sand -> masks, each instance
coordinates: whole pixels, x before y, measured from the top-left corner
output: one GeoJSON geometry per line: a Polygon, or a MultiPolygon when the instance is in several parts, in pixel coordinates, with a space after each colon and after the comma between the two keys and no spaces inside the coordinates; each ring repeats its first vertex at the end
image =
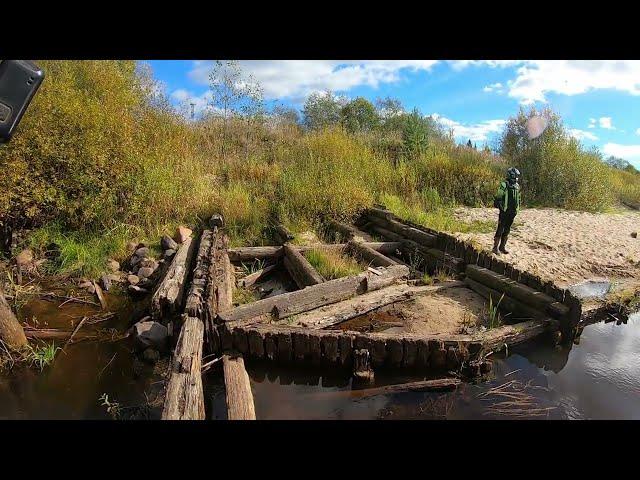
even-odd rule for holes
{"type": "MultiPolygon", "coordinates": [[[[610,279],[616,288],[626,288],[640,285],[640,238],[633,238],[631,233],[640,231],[640,212],[628,210],[617,213],[595,214],[555,209],[522,209],[516,218],[507,245],[508,255],[500,255],[501,259],[517,267],[539,275],[544,279],[553,281],[561,288],[588,279],[610,279]]],[[[497,220],[498,212],[493,208],[458,208],[455,213],[456,217],[464,221],[481,220],[497,220]]],[[[493,233],[480,234],[476,233],[468,234],[454,233],[457,237],[476,242],[485,249],[490,250],[493,245],[493,233]]]]}

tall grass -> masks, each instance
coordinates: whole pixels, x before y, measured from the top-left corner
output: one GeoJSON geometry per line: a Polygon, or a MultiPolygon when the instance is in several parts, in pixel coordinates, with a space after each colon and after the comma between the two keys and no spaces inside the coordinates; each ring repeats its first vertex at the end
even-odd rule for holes
{"type": "Polygon", "coordinates": [[[309,262],[318,272],[323,277],[327,280],[341,278],[347,276],[360,274],[364,268],[353,258],[336,251],[324,248],[315,248],[306,252],[305,256],[309,262]]]}

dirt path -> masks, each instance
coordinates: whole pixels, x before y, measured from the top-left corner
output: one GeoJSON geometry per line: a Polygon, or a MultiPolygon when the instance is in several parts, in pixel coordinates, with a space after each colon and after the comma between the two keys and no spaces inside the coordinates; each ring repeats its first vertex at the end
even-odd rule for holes
{"type": "MultiPolygon", "coordinates": [[[[507,247],[510,253],[500,257],[519,268],[528,270],[563,287],[590,278],[607,278],[615,283],[618,288],[640,284],[640,238],[633,238],[631,233],[640,231],[640,212],[627,210],[620,213],[596,214],[555,209],[523,209],[517,216],[507,247]]],[[[490,208],[458,208],[455,213],[456,217],[464,221],[481,220],[497,220],[497,210],[490,208]]],[[[477,242],[485,249],[491,250],[493,242],[493,233],[455,234],[460,238],[477,242]]]]}

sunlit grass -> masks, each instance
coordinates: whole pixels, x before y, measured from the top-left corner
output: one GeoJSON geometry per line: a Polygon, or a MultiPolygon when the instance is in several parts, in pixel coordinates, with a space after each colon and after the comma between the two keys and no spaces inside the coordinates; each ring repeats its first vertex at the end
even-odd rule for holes
{"type": "Polygon", "coordinates": [[[339,278],[352,275],[357,275],[363,271],[363,267],[353,258],[331,249],[323,248],[315,248],[305,252],[305,256],[309,262],[318,272],[323,277],[327,280],[339,278]]]}

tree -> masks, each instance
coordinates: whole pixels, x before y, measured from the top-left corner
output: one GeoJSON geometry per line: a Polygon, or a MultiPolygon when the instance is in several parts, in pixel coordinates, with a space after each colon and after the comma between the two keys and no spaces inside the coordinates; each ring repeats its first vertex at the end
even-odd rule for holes
{"type": "Polygon", "coordinates": [[[272,117],[278,124],[285,125],[298,125],[300,122],[300,113],[295,109],[281,104],[275,106],[272,111],[272,117]]]}
{"type": "Polygon", "coordinates": [[[631,173],[640,173],[637,169],[626,160],[613,156],[609,156],[604,162],[611,167],[631,173]]]}
{"type": "Polygon", "coordinates": [[[376,128],[379,124],[379,119],[377,111],[371,102],[361,97],[358,97],[342,107],[341,114],[341,121],[346,130],[352,133],[360,131],[370,131],[376,128]]]}
{"type": "Polygon", "coordinates": [[[250,74],[248,78],[240,89],[243,97],[240,101],[240,111],[246,123],[245,146],[245,157],[248,157],[249,153],[250,133],[254,130],[257,125],[262,125],[266,111],[264,103],[263,90],[260,84],[250,74]]]}
{"type": "Polygon", "coordinates": [[[473,146],[471,140],[469,139],[466,146],[469,148],[473,148],[473,146]]]}
{"type": "Polygon", "coordinates": [[[319,129],[338,124],[340,121],[340,115],[343,104],[332,92],[328,91],[321,93],[312,93],[307,99],[303,108],[304,125],[309,129],[319,129]]]}
{"type": "Polygon", "coordinates": [[[388,97],[383,98],[385,99],[379,98],[376,101],[376,106],[378,114],[382,121],[386,123],[388,121],[404,113],[405,113],[404,107],[399,99],[388,97]]]}

